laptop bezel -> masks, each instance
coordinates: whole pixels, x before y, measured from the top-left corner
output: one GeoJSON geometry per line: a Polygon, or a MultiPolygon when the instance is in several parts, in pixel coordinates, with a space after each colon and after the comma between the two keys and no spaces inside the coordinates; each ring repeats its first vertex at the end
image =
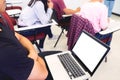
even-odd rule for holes
{"type": "MultiPolygon", "coordinates": [[[[90,69],[89,71],[89,67],[88,69],[86,65],[85,67],[85,64],[81,61],[83,60],[80,60],[78,56],[71,50],[72,51],[72,55],[76,58],[79,63],[84,69],[86,71],[91,75],[89,76],[93,76],[93,75],[103,60],[109,51],[110,49],[110,47],[98,39],[97,38],[86,31],[84,30],[83,29],[79,36],[80,37],[82,33],[84,33],[99,43],[105,47],[106,47],[107,50],[102,57],[99,62],[91,73],[90,69]]],[[[72,49],[74,48],[74,47],[77,42],[76,40],[76,43],[74,45],[72,49]]],[[[79,39],[79,38],[78,37],[78,39],[79,39]]]]}

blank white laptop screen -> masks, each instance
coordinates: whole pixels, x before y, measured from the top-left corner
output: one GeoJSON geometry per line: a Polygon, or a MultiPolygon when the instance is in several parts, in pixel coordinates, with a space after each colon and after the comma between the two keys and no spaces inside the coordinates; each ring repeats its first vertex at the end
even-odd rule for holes
{"type": "Polygon", "coordinates": [[[103,56],[104,56],[108,49],[97,41],[92,38],[84,33],[82,31],[82,33],[79,38],[72,50],[79,58],[90,71],[90,72],[94,72],[93,71],[96,67],[100,61],[103,56]]]}

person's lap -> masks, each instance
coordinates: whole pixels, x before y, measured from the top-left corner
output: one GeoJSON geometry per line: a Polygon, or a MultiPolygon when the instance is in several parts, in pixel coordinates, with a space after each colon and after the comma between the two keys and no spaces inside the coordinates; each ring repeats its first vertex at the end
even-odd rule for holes
{"type": "Polygon", "coordinates": [[[97,34],[96,32],[95,37],[102,41],[109,46],[110,46],[111,41],[112,37],[112,34],[114,33],[110,33],[108,34],[102,35],[98,33],[97,34]]]}

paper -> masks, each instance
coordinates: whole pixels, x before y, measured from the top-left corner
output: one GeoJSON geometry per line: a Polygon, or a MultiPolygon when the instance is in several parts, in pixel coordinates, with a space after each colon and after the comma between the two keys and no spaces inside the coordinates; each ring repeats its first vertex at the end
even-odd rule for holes
{"type": "Polygon", "coordinates": [[[120,30],[120,22],[118,21],[111,21],[113,22],[109,22],[111,23],[109,24],[107,29],[103,31],[99,32],[99,33],[103,35],[106,34],[120,30]]]}

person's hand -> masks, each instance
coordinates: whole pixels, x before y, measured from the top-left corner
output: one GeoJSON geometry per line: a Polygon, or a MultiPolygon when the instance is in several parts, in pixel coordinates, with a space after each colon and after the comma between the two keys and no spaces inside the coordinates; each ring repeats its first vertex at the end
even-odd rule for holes
{"type": "Polygon", "coordinates": [[[38,53],[36,51],[32,50],[30,50],[28,57],[33,59],[36,60],[37,60],[38,56],[38,53]]]}
{"type": "Polygon", "coordinates": [[[48,4],[47,2],[48,6],[48,8],[53,8],[53,2],[50,0],[48,0],[48,4]]]}
{"type": "Polygon", "coordinates": [[[76,12],[79,12],[80,11],[80,7],[78,7],[77,9],[76,7],[76,12]]]}

